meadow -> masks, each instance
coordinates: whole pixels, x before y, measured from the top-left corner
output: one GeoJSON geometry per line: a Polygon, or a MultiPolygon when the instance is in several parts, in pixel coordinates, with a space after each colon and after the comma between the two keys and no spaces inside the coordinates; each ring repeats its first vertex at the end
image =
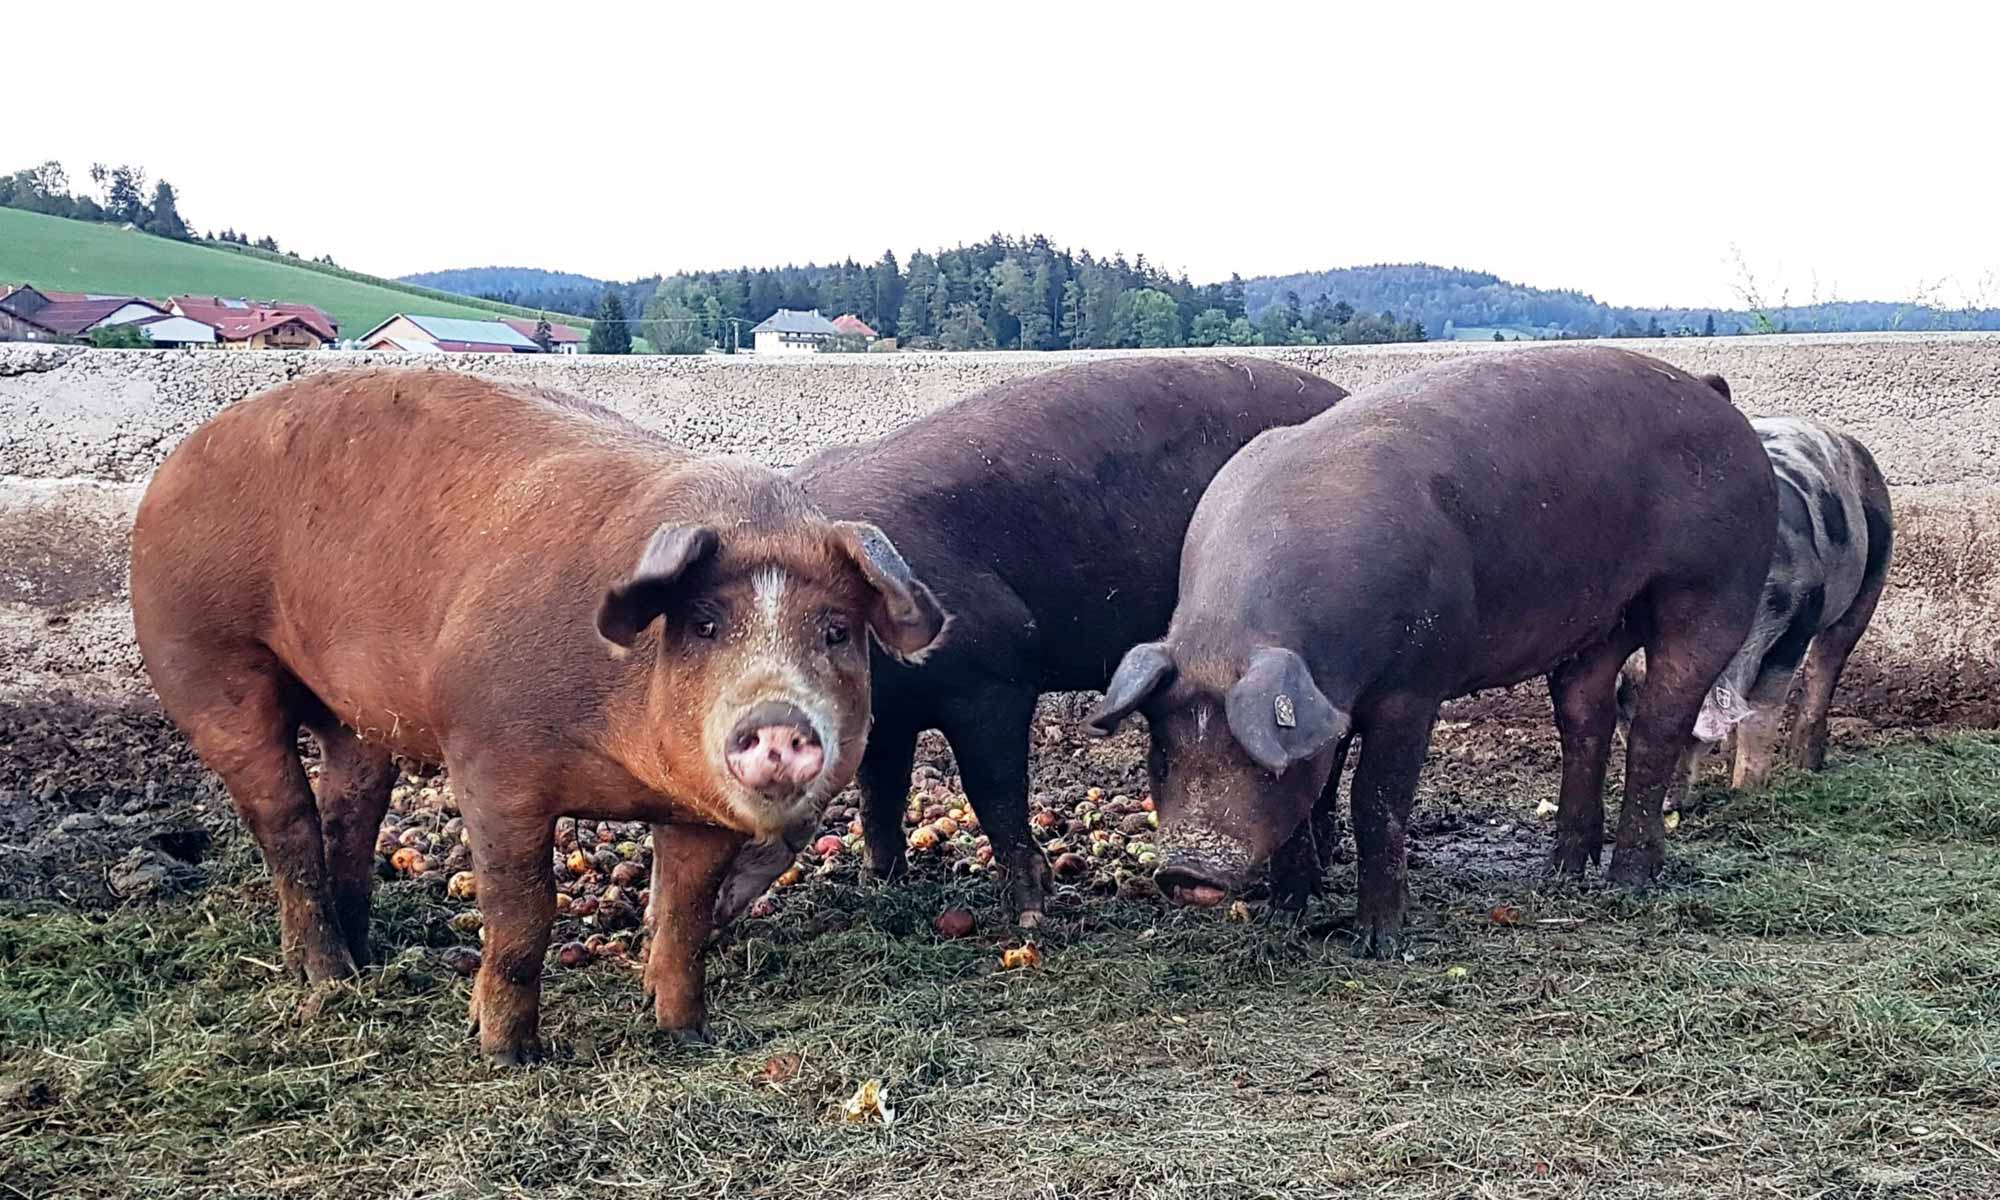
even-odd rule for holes
{"type": "MultiPolygon", "coordinates": [[[[270,882],[243,836],[223,837],[198,891],[154,905],[0,907],[0,1196],[286,1196],[1255,1197],[1345,1195],[1416,1197],[1979,1196],[2000,1182],[2000,736],[1887,731],[1847,739],[1832,769],[1744,798],[1708,784],[1672,839],[1670,876],[1649,895],[1542,881],[1553,738],[1526,728],[1442,730],[1419,805],[1413,947],[1401,962],[1354,961],[1339,917],[1352,891],[1351,853],[1336,870],[1334,895],[1297,921],[1170,909],[1153,899],[1069,893],[1040,937],[1040,965],[1006,970],[1000,952],[1019,940],[1000,917],[990,880],[920,861],[910,885],[863,885],[843,860],[779,895],[776,913],[731,929],[711,952],[714,1047],[681,1048],[652,1028],[634,971],[614,958],[548,974],[542,1013],[551,1056],[531,1069],[486,1068],[464,1029],[468,985],[449,964],[478,940],[440,884],[388,883],[377,897],[382,965],[357,982],[309,989],[279,980],[270,882]],[[842,1105],[869,1078],[887,1084],[894,1122],[843,1120],[842,1105]],[[939,937],[932,916],[959,905],[978,917],[972,937],[939,937]]],[[[1061,808],[1083,778],[1132,787],[1137,747],[1064,738],[1039,756],[1040,804],[1061,808]]]]}
{"type": "MultiPolygon", "coordinates": [[[[398,312],[479,319],[507,316],[535,319],[536,311],[435,291],[245,247],[172,241],[112,225],[65,219],[0,207],[0,283],[26,283],[52,290],[136,295],[160,301],[171,295],[191,294],[311,303],[337,319],[343,337],[357,337],[398,312]]],[[[585,328],[590,322],[558,314],[553,319],[585,328]]]]}

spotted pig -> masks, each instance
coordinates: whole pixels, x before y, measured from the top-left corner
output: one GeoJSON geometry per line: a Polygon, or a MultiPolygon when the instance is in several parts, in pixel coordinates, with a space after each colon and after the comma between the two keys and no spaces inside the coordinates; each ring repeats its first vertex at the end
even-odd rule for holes
{"type": "MultiPolygon", "coordinates": [[[[1804,418],[1778,417],[1752,421],[1773,468],[1778,496],[1777,537],[1753,630],[1708,693],[1692,730],[1698,741],[1717,742],[1735,733],[1734,787],[1762,787],[1776,763],[1789,693],[1803,661],[1802,693],[1784,759],[1797,768],[1818,769],[1825,760],[1828,709],[1844,666],[1872,617],[1888,573],[1894,534],[1889,488],[1867,447],[1845,433],[1804,418]]],[[[1626,710],[1645,669],[1635,658],[1620,681],[1621,710],[1626,710]]]]}

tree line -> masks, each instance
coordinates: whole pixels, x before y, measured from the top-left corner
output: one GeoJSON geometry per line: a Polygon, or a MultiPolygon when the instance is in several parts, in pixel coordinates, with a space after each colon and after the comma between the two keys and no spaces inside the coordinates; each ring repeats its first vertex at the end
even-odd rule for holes
{"type": "Polygon", "coordinates": [[[86,221],[128,224],[158,236],[184,240],[191,235],[179,212],[177,190],[163,178],[153,185],[149,197],[147,174],[143,168],[127,164],[114,165],[92,164],[89,175],[99,195],[73,193],[67,172],[60,163],[53,160],[0,177],[0,206],[86,221]]]}
{"type": "Polygon", "coordinates": [[[656,352],[697,354],[715,345],[733,349],[750,328],[781,308],[855,316],[905,348],[1032,350],[1326,344],[1424,340],[1424,325],[1387,311],[1367,312],[1332,298],[1306,308],[1297,296],[1252,320],[1242,278],[1201,285],[1121,253],[1102,258],[1056,246],[1046,236],[994,236],[974,245],[911,254],[906,267],[891,250],[874,262],[692,272],[663,277],[643,304],[640,328],[656,352]]]}

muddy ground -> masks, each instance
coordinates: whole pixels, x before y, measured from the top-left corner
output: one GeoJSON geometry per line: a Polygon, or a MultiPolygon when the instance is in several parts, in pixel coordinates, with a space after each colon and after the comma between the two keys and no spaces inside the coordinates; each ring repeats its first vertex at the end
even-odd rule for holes
{"type": "MultiPolygon", "coordinates": [[[[145,701],[108,708],[63,695],[34,703],[0,703],[0,901],[42,902],[89,909],[198,891],[211,856],[249,853],[249,843],[219,784],[164,715],[145,701]]],[[[1420,887],[1427,871],[1474,880],[1534,873],[1548,847],[1549,822],[1523,820],[1522,813],[1557,792],[1560,750],[1549,722],[1523,719],[1518,704],[1457,705],[1439,725],[1419,797],[1411,854],[1420,887]]],[[[1046,698],[1037,719],[1030,807],[1055,813],[1062,822],[1042,832],[1044,846],[1088,852],[1088,836],[1064,828],[1094,787],[1113,828],[1146,792],[1142,721],[1106,742],[1084,736],[1080,723],[1094,697],[1068,694],[1046,698]]],[[[462,853],[448,861],[439,833],[451,813],[449,793],[398,798],[392,826],[423,829],[434,851],[416,879],[438,890],[465,861],[462,853]]],[[[944,805],[964,805],[949,748],[933,733],[920,744],[916,784],[944,805]]],[[[1145,870],[1129,856],[1092,859],[1090,874],[1068,881],[1071,902],[1093,892],[1109,893],[1145,870]]],[[[975,871],[970,840],[913,857],[917,872],[975,871]]],[[[1835,750],[1872,745],[1882,734],[1865,721],[1836,721],[1835,750]]],[[[826,830],[844,833],[852,793],[837,798],[826,830]]],[[[605,838],[607,844],[645,835],[635,824],[605,838]]],[[[822,871],[824,875],[851,874],[856,855],[822,871]]],[[[408,874],[391,869],[386,837],[381,862],[385,879],[408,874]]],[[[1336,862],[1351,861],[1351,841],[1336,852],[1336,862]]]]}

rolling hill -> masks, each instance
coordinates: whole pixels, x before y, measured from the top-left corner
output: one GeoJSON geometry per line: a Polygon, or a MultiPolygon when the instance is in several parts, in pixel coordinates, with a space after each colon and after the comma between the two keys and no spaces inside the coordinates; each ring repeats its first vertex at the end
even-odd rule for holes
{"type": "Polygon", "coordinates": [[[1635,335],[1655,324],[1664,331],[1701,330],[1712,317],[1717,334],[1778,330],[1798,332],[1841,332],[1881,330],[2000,329],[2000,309],[1943,309],[1916,303],[1842,301],[1775,307],[1757,313],[1741,309],[1613,306],[1577,290],[1540,288],[1504,280],[1489,273],[1413,263],[1370,265],[1245,280],[1246,307],[1253,318],[1292,291],[1306,307],[1322,296],[1346,301],[1361,311],[1389,310],[1422,320],[1433,338],[1445,336],[1444,325],[1452,323],[1451,336],[1488,341],[1497,328],[1507,340],[1524,337],[1635,335]]]}
{"type": "MultiPolygon", "coordinates": [[[[178,242],[111,225],[66,219],[0,207],[0,283],[28,283],[54,290],[133,294],[156,299],[179,294],[214,295],[307,302],[324,309],[340,323],[342,336],[357,336],[398,312],[479,319],[499,316],[538,317],[535,310],[460,296],[235,245],[178,242]]],[[[590,322],[565,314],[560,320],[581,327],[590,322]]]]}

